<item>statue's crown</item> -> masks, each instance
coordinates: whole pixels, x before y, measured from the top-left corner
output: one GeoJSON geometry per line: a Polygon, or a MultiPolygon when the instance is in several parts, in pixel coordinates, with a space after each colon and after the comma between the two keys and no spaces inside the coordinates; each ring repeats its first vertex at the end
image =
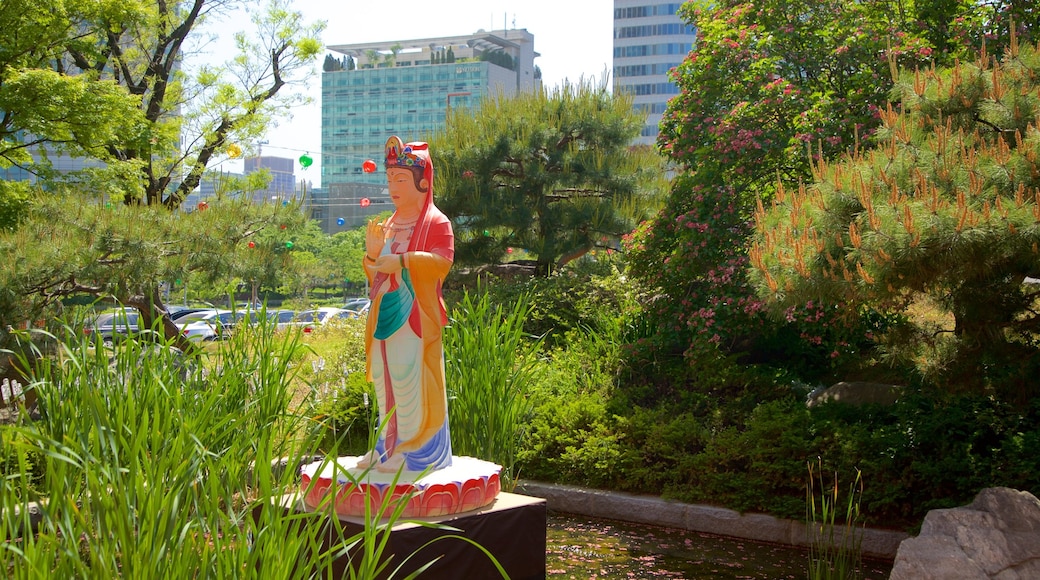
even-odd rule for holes
{"type": "Polygon", "coordinates": [[[426,168],[429,160],[427,150],[429,145],[424,142],[415,142],[404,145],[398,136],[393,136],[388,139],[385,148],[385,167],[418,167],[424,169],[426,168]]]}

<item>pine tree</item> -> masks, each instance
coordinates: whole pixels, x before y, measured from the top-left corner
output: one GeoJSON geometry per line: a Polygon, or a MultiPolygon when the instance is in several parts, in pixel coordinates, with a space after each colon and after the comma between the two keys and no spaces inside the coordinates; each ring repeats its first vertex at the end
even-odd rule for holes
{"type": "Polygon", "coordinates": [[[1037,346],[1040,342],[1039,291],[1023,283],[1027,277],[1040,276],[1040,49],[1012,44],[1000,62],[983,52],[977,62],[902,73],[894,91],[896,103],[882,111],[883,126],[878,135],[878,145],[838,162],[819,162],[815,167],[815,183],[778,194],[774,204],[759,207],[756,218],[758,235],[751,252],[757,282],[773,303],[782,307],[806,299],[836,300],[896,312],[925,296],[951,316],[953,326],[931,333],[907,335],[901,346],[909,350],[934,336],[951,336],[956,355],[944,380],[974,388],[1001,381],[1019,397],[1024,393],[1040,394],[1035,382],[1037,346]]]}
{"type": "Polygon", "coordinates": [[[457,262],[472,264],[495,263],[505,256],[508,247],[524,250],[534,256],[543,275],[597,247],[617,246],[619,238],[657,209],[663,171],[662,160],[647,148],[633,148],[629,145],[643,125],[642,116],[632,110],[630,97],[611,94],[606,85],[594,86],[586,82],[576,85],[566,84],[551,91],[485,98],[476,111],[460,108],[451,110],[445,130],[436,134],[431,147],[436,159],[438,206],[454,221],[457,262]]]}

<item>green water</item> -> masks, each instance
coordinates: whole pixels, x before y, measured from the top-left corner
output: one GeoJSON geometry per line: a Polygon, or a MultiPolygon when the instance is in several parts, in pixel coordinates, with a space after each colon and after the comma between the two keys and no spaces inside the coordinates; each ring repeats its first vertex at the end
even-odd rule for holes
{"type": "MultiPolygon", "coordinates": [[[[629,578],[722,579],[805,579],[807,575],[807,552],[790,547],[726,538],[695,532],[554,513],[550,513],[548,519],[547,546],[547,578],[575,580],[629,578]]],[[[891,571],[891,563],[866,561],[860,577],[866,580],[885,580],[891,571]]]]}

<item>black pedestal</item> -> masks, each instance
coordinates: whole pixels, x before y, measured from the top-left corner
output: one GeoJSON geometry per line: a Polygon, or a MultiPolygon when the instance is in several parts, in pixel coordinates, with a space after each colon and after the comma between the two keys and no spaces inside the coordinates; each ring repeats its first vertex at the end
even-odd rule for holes
{"type": "MultiPolygon", "coordinates": [[[[387,577],[408,557],[407,563],[393,577],[401,578],[439,557],[419,578],[454,580],[458,579],[475,580],[501,578],[500,574],[485,554],[470,543],[456,538],[442,538],[451,535],[462,536],[477,543],[493,555],[512,580],[544,579],[546,574],[546,500],[502,492],[490,506],[469,512],[442,517],[413,520],[449,526],[458,530],[446,530],[422,526],[411,522],[399,523],[393,527],[387,546],[382,553],[383,559],[393,556],[387,569],[387,577]]],[[[363,531],[363,519],[340,516],[339,523],[346,537],[363,531]]],[[[349,557],[343,556],[335,561],[332,572],[333,578],[348,578],[349,557]]],[[[325,522],[322,530],[314,530],[326,537],[326,546],[333,544],[332,522],[325,522]]],[[[284,509],[310,511],[300,501],[284,509]]]]}

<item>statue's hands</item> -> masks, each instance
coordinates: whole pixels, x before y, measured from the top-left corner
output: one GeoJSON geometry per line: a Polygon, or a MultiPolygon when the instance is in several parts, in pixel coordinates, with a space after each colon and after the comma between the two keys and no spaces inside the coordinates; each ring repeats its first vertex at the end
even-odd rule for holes
{"type": "Polygon", "coordinates": [[[392,254],[378,257],[373,265],[373,267],[376,271],[388,274],[397,274],[404,268],[404,255],[396,254],[392,254]]]}
{"type": "Polygon", "coordinates": [[[367,221],[365,247],[366,245],[366,254],[370,259],[374,258],[377,259],[382,252],[385,241],[385,222],[378,222],[374,219],[367,221]]]}

